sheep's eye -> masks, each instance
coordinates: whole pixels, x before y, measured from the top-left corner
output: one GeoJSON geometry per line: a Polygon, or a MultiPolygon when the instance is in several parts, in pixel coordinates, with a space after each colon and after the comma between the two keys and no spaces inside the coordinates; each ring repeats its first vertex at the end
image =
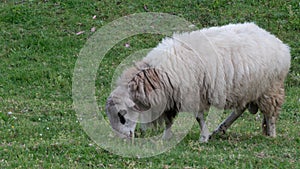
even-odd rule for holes
{"type": "Polygon", "coordinates": [[[123,125],[125,124],[126,120],[122,114],[122,112],[118,112],[118,116],[120,121],[123,125]]]}

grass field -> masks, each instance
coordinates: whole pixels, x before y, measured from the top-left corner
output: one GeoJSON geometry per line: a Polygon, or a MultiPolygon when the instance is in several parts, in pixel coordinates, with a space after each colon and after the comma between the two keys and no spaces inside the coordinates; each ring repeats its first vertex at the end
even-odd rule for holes
{"type": "MultiPolygon", "coordinates": [[[[205,0],[191,1],[169,0],[158,2],[147,0],[136,1],[108,0],[99,1],[95,0],[17,0],[0,0],[0,7],[0,168],[291,168],[300,168],[300,29],[300,4],[298,0],[243,1],[205,0]],[[253,21],[261,27],[269,31],[291,47],[292,65],[286,83],[286,100],[277,127],[278,138],[273,139],[262,136],[261,131],[261,118],[258,122],[255,116],[245,113],[242,118],[237,121],[224,136],[214,139],[205,145],[198,142],[199,130],[196,124],[193,129],[176,147],[165,153],[154,157],[141,159],[120,157],[97,146],[86,134],[78,121],[72,105],[72,80],[73,70],[80,51],[86,42],[93,34],[92,28],[97,30],[110,22],[123,16],[139,12],[162,12],[176,15],[184,18],[200,28],[239,22],[253,21]]],[[[110,90],[110,84],[113,73],[113,65],[117,65],[127,56],[138,50],[156,46],[163,36],[145,34],[126,39],[117,44],[110,51],[102,62],[98,70],[97,87],[97,93],[104,93],[97,99],[102,109],[110,90]],[[125,47],[124,43],[130,43],[130,48],[125,47]]]]}

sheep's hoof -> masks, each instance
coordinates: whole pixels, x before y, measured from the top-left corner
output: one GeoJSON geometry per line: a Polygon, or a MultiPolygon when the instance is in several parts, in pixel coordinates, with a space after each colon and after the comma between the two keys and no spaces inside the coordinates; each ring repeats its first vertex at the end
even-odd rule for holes
{"type": "Polygon", "coordinates": [[[211,136],[200,136],[199,140],[201,144],[202,143],[207,143],[210,137],[211,136]]]}
{"type": "Polygon", "coordinates": [[[173,136],[173,132],[171,131],[164,131],[162,138],[164,140],[170,140],[173,136]]]}
{"type": "Polygon", "coordinates": [[[267,134],[267,136],[272,137],[270,138],[275,138],[276,136],[276,130],[270,130],[267,134]]]}

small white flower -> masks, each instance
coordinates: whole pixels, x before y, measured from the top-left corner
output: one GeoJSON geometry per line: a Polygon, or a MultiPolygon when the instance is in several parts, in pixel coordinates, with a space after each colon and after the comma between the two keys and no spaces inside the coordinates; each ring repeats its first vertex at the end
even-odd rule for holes
{"type": "Polygon", "coordinates": [[[127,42],[125,45],[126,48],[129,48],[130,46],[129,42],[128,44],[127,42]]]}
{"type": "Polygon", "coordinates": [[[75,34],[78,35],[85,33],[84,32],[86,31],[80,31],[75,34]]]}
{"type": "Polygon", "coordinates": [[[91,30],[91,32],[95,32],[96,31],[96,27],[92,27],[91,30]]]}
{"type": "Polygon", "coordinates": [[[260,114],[258,113],[255,119],[257,120],[255,121],[259,121],[260,119],[260,114]]]}
{"type": "Polygon", "coordinates": [[[13,114],[13,113],[11,111],[6,114],[11,115],[13,114]]]}
{"type": "Polygon", "coordinates": [[[95,14],[92,19],[96,19],[97,16],[95,14]]]}

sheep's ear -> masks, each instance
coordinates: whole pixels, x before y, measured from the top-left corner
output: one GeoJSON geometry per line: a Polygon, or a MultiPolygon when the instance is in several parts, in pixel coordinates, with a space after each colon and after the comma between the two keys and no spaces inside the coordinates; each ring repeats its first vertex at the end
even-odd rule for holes
{"type": "Polygon", "coordinates": [[[138,101],[134,102],[136,103],[133,107],[134,109],[140,112],[142,112],[146,111],[150,109],[150,106],[142,104],[142,103],[138,101]]]}
{"type": "Polygon", "coordinates": [[[132,100],[133,104],[134,105],[130,104],[132,105],[127,107],[129,107],[136,111],[142,113],[140,112],[144,112],[150,109],[150,105],[148,104],[146,104],[142,102],[139,100],[135,99],[134,102],[132,100]]]}
{"type": "Polygon", "coordinates": [[[125,102],[126,106],[138,112],[141,112],[149,110],[150,106],[147,106],[143,104],[137,100],[135,101],[137,102],[133,102],[130,98],[126,98],[125,102]]]}
{"type": "Polygon", "coordinates": [[[126,98],[125,101],[126,106],[131,108],[132,107],[136,106],[135,105],[135,104],[130,98],[126,98]]]}

